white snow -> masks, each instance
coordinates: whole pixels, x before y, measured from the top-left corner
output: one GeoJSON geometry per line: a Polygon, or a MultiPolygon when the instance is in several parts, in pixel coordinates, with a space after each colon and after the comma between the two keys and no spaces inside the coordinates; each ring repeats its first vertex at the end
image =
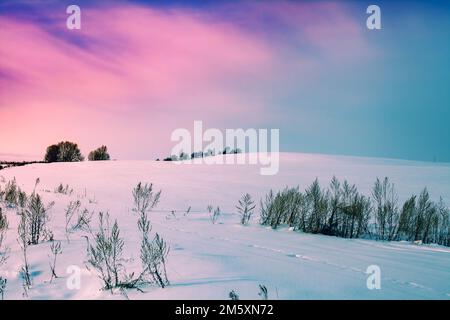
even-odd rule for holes
{"type": "MultiPolygon", "coordinates": [[[[400,202],[427,186],[434,200],[440,196],[450,205],[450,165],[397,160],[302,154],[281,154],[280,173],[274,176],[261,176],[257,165],[202,165],[149,161],[123,161],[37,164],[0,171],[0,185],[15,177],[20,187],[28,192],[32,191],[36,178],[41,178],[37,189],[47,202],[56,201],[51,211],[50,226],[57,240],[62,240],[63,253],[58,258],[56,271],[60,277],[50,284],[50,243],[43,243],[29,248],[29,258],[33,281],[29,294],[31,299],[124,299],[123,295],[100,291],[101,284],[95,273],[86,269],[86,241],[82,233],[72,233],[70,244],[66,240],[64,230],[64,210],[70,201],[80,199],[82,206],[97,211],[109,211],[112,218],[117,218],[125,241],[125,254],[127,271],[139,270],[139,235],[136,224],[137,216],[131,210],[133,205],[131,191],[138,182],[151,182],[162,191],[161,202],[151,215],[153,231],[161,234],[168,242],[171,248],[168,260],[168,275],[172,285],[167,288],[147,287],[144,293],[131,290],[127,293],[130,299],[227,299],[230,291],[235,290],[242,299],[258,299],[258,284],[267,285],[270,299],[450,299],[450,248],[410,244],[405,242],[381,242],[358,239],[344,239],[319,235],[304,234],[285,228],[274,230],[258,225],[258,211],[249,226],[241,226],[234,209],[238,199],[248,191],[257,202],[269,190],[299,185],[302,190],[317,177],[324,188],[333,175],[356,184],[361,192],[368,195],[376,178],[387,176],[395,183],[400,202]],[[367,277],[366,270],[371,264],[381,267],[381,290],[369,290],[366,285],[367,277]],[[82,269],[81,286],[80,290],[69,290],[66,285],[67,277],[66,270],[72,264],[82,269]],[[212,225],[206,210],[208,204],[220,207],[223,212],[218,224],[212,225]],[[75,190],[70,196],[52,192],[59,183],[68,184],[75,190]],[[189,206],[193,208],[188,216],[183,215],[189,206]],[[170,213],[174,209],[176,218],[170,213]]],[[[23,291],[19,272],[22,262],[19,246],[16,239],[18,219],[14,209],[8,209],[7,214],[10,224],[5,243],[12,249],[7,262],[0,270],[0,275],[9,278],[5,299],[21,299],[23,291]]],[[[96,216],[92,226],[98,226],[96,216]]]]}

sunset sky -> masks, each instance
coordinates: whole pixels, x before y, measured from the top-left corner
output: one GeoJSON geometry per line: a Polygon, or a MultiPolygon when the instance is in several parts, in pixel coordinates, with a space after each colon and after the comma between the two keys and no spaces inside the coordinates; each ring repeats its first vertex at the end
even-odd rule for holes
{"type": "Polygon", "coordinates": [[[174,143],[170,141],[170,133],[177,128],[193,128],[193,120],[201,120],[207,128],[279,128],[281,151],[322,153],[450,162],[450,8],[446,2],[376,1],[382,11],[382,30],[368,30],[366,9],[372,2],[360,1],[312,2],[300,1],[66,1],[7,1],[0,1],[0,154],[24,154],[42,157],[47,146],[64,139],[78,142],[84,154],[104,143],[108,146],[113,159],[152,159],[168,155],[174,143]],[[66,29],[66,6],[77,3],[81,8],[81,30],[66,29]]]}

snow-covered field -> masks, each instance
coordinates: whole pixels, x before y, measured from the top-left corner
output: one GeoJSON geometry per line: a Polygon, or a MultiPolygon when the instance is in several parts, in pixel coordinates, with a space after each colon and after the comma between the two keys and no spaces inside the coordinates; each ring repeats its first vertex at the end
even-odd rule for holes
{"type": "MultiPolygon", "coordinates": [[[[0,185],[15,177],[19,186],[28,192],[33,190],[36,178],[41,178],[37,189],[47,202],[55,201],[49,224],[57,240],[61,240],[63,253],[58,258],[56,272],[60,277],[50,283],[50,242],[29,247],[29,260],[33,284],[27,295],[33,299],[123,299],[123,295],[100,291],[101,284],[94,271],[86,270],[86,240],[81,232],[72,234],[70,244],[66,239],[64,229],[66,207],[70,201],[79,199],[84,207],[96,212],[107,211],[118,220],[124,240],[127,271],[137,270],[140,266],[139,253],[140,236],[136,226],[137,216],[132,211],[133,203],[131,191],[138,182],[152,182],[158,190],[162,190],[161,202],[150,216],[154,229],[165,238],[171,248],[167,264],[170,286],[164,289],[148,286],[143,293],[131,290],[127,295],[132,299],[227,299],[230,291],[235,290],[242,299],[258,299],[258,284],[264,284],[268,289],[270,299],[450,299],[450,248],[438,246],[420,246],[402,242],[381,242],[358,239],[346,239],[295,232],[285,228],[274,230],[259,225],[257,212],[249,226],[241,226],[235,208],[238,199],[247,192],[259,201],[271,188],[276,190],[289,186],[299,186],[302,190],[318,176],[322,186],[327,186],[333,175],[356,184],[362,193],[369,195],[376,177],[389,177],[399,193],[399,200],[403,201],[413,193],[418,194],[425,185],[435,201],[440,196],[450,205],[450,165],[407,161],[303,154],[282,154],[279,174],[272,176],[261,176],[257,165],[195,165],[150,161],[123,161],[37,164],[0,171],[0,185]],[[368,290],[366,283],[367,277],[366,270],[372,264],[381,268],[381,290],[368,290]],[[68,290],[66,268],[71,265],[79,266],[82,271],[80,290],[68,290]],[[211,223],[206,208],[209,204],[220,207],[224,213],[215,226],[211,223]],[[74,190],[71,196],[53,192],[60,183],[69,184],[74,190]],[[183,214],[189,206],[192,211],[187,215],[183,214]]],[[[0,274],[8,279],[5,299],[21,299],[23,291],[19,271],[22,265],[21,253],[17,240],[18,217],[13,209],[7,209],[10,228],[7,233],[6,243],[11,249],[7,263],[0,270],[0,274]]],[[[97,227],[97,218],[93,219],[93,226],[97,227]]]]}

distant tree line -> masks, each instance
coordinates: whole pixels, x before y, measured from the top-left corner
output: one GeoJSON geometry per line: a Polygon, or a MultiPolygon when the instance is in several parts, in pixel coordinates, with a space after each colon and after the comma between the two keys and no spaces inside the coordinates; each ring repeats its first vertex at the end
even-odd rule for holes
{"type": "Polygon", "coordinates": [[[261,201],[260,223],[276,228],[282,225],[287,225],[297,230],[309,233],[322,234],[346,238],[357,238],[364,237],[390,241],[395,240],[415,241],[421,243],[434,243],[450,247],[450,214],[448,209],[441,198],[438,202],[432,202],[426,188],[418,195],[413,195],[400,206],[394,186],[387,177],[383,180],[377,179],[373,187],[371,197],[360,194],[355,186],[345,181],[341,182],[334,176],[327,189],[322,189],[317,178],[303,193],[297,188],[286,188],[276,193],[271,190],[261,201]]]}
{"type": "MultiPolygon", "coordinates": [[[[84,161],[84,157],[81,152],[77,144],[72,142],[66,141],[61,142],[47,147],[44,159],[45,162],[75,162],[84,161]]],[[[110,160],[110,156],[106,146],[102,146],[90,152],[88,156],[88,160],[92,161],[105,160],[110,160]]]]}
{"type": "Polygon", "coordinates": [[[15,167],[24,166],[30,164],[40,163],[44,163],[44,161],[0,161],[0,170],[5,169],[11,167],[15,167]]]}
{"type": "MultiPolygon", "coordinates": [[[[163,159],[163,161],[177,161],[188,160],[198,158],[202,158],[206,157],[215,156],[216,154],[215,150],[210,149],[206,152],[201,151],[195,152],[193,152],[190,154],[181,151],[179,155],[172,155],[163,159]]],[[[233,149],[229,147],[225,147],[223,150],[218,152],[217,154],[220,155],[233,154],[237,154],[242,153],[242,150],[238,148],[233,149]]],[[[156,160],[159,161],[159,159],[156,160]]]]}

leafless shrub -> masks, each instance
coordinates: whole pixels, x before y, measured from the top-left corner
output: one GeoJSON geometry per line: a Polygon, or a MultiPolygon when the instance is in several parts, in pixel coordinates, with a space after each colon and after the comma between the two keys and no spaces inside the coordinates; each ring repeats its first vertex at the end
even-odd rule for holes
{"type": "MultiPolygon", "coordinates": [[[[150,277],[151,281],[163,288],[169,284],[166,271],[166,260],[169,250],[169,248],[164,240],[158,234],[151,240],[150,232],[152,228],[148,215],[149,211],[156,206],[160,199],[161,191],[154,194],[152,184],[143,186],[140,182],[133,191],[133,197],[135,205],[134,211],[139,213],[138,228],[141,233],[141,248],[140,253],[143,270],[139,278],[146,279],[144,278],[150,277]]],[[[175,215],[175,214],[172,210],[172,214],[175,215]]]]}
{"type": "Polygon", "coordinates": [[[218,207],[215,209],[214,209],[213,213],[210,213],[210,218],[212,223],[215,224],[218,220],[221,214],[220,208],[218,207]]]}
{"type": "Polygon", "coordinates": [[[8,223],[7,219],[6,214],[3,214],[0,206],[0,266],[4,264],[6,262],[9,249],[5,247],[4,248],[3,242],[5,238],[6,232],[8,228],[8,223]]]}
{"type": "MultiPolygon", "coordinates": [[[[0,268],[5,262],[6,264],[7,257],[8,259],[9,248],[5,247],[3,243],[7,229],[8,229],[8,222],[6,217],[7,216],[2,213],[2,209],[0,206],[0,268]]],[[[7,283],[7,279],[4,278],[0,276],[0,293],[2,301],[4,297],[4,291],[5,293],[7,283]]]]}
{"type": "Polygon", "coordinates": [[[157,232],[156,235],[152,241],[149,240],[148,236],[144,236],[142,240],[141,247],[141,259],[144,271],[150,275],[154,283],[155,283],[162,288],[164,288],[169,285],[169,281],[167,277],[166,266],[166,260],[169,252],[169,248],[167,244],[164,239],[160,237],[157,232]]]}
{"type": "Polygon", "coordinates": [[[3,234],[4,231],[5,233],[8,228],[8,221],[6,215],[6,213],[3,213],[3,211],[1,207],[0,208],[0,234],[3,234]]]}
{"type": "Polygon", "coordinates": [[[69,234],[80,230],[85,231],[91,233],[90,223],[91,223],[93,212],[92,213],[85,208],[84,210],[80,211],[81,203],[78,199],[77,201],[71,201],[66,209],[65,215],[66,219],[65,229],[67,241],[70,242],[69,234]]]}
{"type": "Polygon", "coordinates": [[[4,293],[6,292],[7,280],[6,278],[0,277],[0,292],[1,300],[4,300],[4,293]]]}
{"type": "Polygon", "coordinates": [[[134,212],[140,213],[147,212],[154,208],[158,203],[161,195],[161,191],[154,193],[153,184],[147,184],[143,185],[140,181],[137,186],[134,188],[132,193],[135,207],[133,209],[134,212]]]}
{"type": "Polygon", "coordinates": [[[61,242],[59,241],[55,241],[53,242],[52,242],[50,247],[52,256],[51,255],[52,260],[50,265],[51,271],[51,276],[50,283],[52,282],[53,278],[58,278],[57,274],[56,273],[56,264],[57,256],[60,254],[62,254],[61,242]]]}
{"type": "Polygon", "coordinates": [[[100,279],[103,281],[103,290],[111,290],[111,294],[115,288],[122,291],[126,289],[135,289],[140,290],[140,286],[145,284],[142,273],[136,278],[133,273],[127,275],[124,264],[124,259],[122,258],[124,242],[120,235],[120,229],[116,220],[111,228],[108,213],[99,212],[99,230],[94,236],[93,241],[88,241],[88,264],[96,270],[100,279]]]}
{"type": "Polygon", "coordinates": [[[274,199],[274,194],[272,190],[270,190],[268,194],[265,196],[264,200],[261,200],[260,205],[261,210],[260,217],[260,223],[263,225],[268,225],[271,218],[273,214],[274,209],[273,205],[274,199]]]}
{"type": "Polygon", "coordinates": [[[258,295],[263,299],[261,300],[268,300],[268,291],[266,287],[266,286],[259,284],[259,291],[258,295]]]}
{"type": "Polygon", "coordinates": [[[138,227],[142,234],[141,249],[141,261],[143,268],[142,277],[149,275],[154,282],[163,288],[168,284],[165,267],[165,260],[169,250],[164,240],[160,238],[157,233],[155,239],[150,240],[151,225],[146,212],[142,212],[138,221],[138,227]]]}
{"type": "Polygon", "coordinates": [[[124,242],[120,235],[120,230],[116,220],[110,228],[109,215],[101,212],[99,214],[99,230],[95,235],[94,243],[89,245],[89,257],[88,262],[93,268],[97,270],[99,277],[103,282],[103,288],[107,290],[111,290],[120,286],[121,280],[121,275],[123,271],[122,256],[124,242]]]}
{"type": "Polygon", "coordinates": [[[83,211],[79,211],[76,222],[72,225],[71,229],[72,231],[76,231],[80,230],[91,233],[90,223],[91,223],[93,212],[90,212],[86,207],[83,211]]]}
{"type": "MultiPolygon", "coordinates": [[[[263,299],[261,300],[268,300],[268,291],[266,287],[266,286],[260,284],[259,287],[259,291],[258,295],[263,299]]],[[[236,301],[240,299],[240,298],[238,294],[235,290],[231,290],[228,295],[231,300],[236,301]]]]}
{"type": "Polygon", "coordinates": [[[17,197],[17,203],[19,207],[24,208],[26,206],[28,199],[28,198],[25,192],[19,189],[18,188],[17,197]]]}
{"type": "Polygon", "coordinates": [[[5,187],[4,196],[4,201],[8,207],[14,207],[17,205],[18,199],[18,188],[15,177],[13,180],[8,181],[5,187]]]}
{"type": "Polygon", "coordinates": [[[32,284],[31,278],[31,274],[29,268],[27,252],[29,244],[29,228],[26,215],[22,213],[21,220],[18,227],[18,242],[21,248],[23,260],[23,265],[21,269],[21,275],[23,282],[23,286],[25,294],[27,294],[27,290],[32,284]]]}
{"type": "Polygon", "coordinates": [[[45,206],[39,194],[33,193],[29,198],[27,205],[20,213],[24,224],[23,228],[25,229],[25,236],[28,243],[32,245],[38,244],[42,240],[51,240],[53,236],[51,232],[47,227],[47,224],[49,220],[48,212],[55,203],[51,203],[47,206],[45,206]]]}
{"type": "Polygon", "coordinates": [[[242,225],[247,225],[249,222],[256,206],[255,206],[250,194],[246,193],[238,202],[238,206],[236,206],[237,210],[241,217],[240,221],[242,225]]]}
{"type": "Polygon", "coordinates": [[[75,214],[80,208],[81,207],[81,203],[78,199],[77,201],[70,201],[66,209],[65,214],[65,222],[66,220],[65,228],[66,234],[68,234],[70,230],[71,222],[72,219],[75,214]]]}
{"type": "Polygon", "coordinates": [[[229,292],[229,298],[234,301],[235,301],[239,300],[239,295],[234,291],[236,290],[233,290],[229,292]]]}
{"type": "Polygon", "coordinates": [[[71,195],[73,192],[73,190],[68,184],[64,185],[61,183],[55,188],[54,192],[57,193],[67,195],[71,195]]]}

